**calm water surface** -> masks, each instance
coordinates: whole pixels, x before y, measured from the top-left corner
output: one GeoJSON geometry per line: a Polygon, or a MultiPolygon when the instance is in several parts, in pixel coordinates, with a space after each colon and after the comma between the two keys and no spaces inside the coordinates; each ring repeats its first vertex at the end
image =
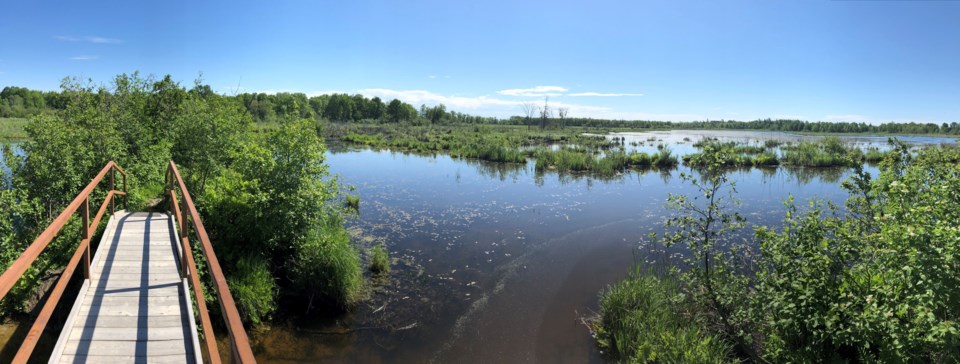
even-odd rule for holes
{"type": "MultiPolygon", "coordinates": [[[[632,172],[606,180],[573,175],[537,174],[532,165],[505,165],[453,159],[445,155],[427,156],[361,149],[331,152],[327,155],[330,168],[343,182],[354,186],[361,197],[360,215],[349,223],[356,241],[367,247],[383,242],[388,246],[394,262],[390,280],[375,282],[373,298],[336,322],[311,321],[302,317],[283,319],[271,329],[255,335],[257,357],[264,362],[500,362],[601,362],[601,358],[579,318],[597,311],[597,293],[607,285],[623,278],[649,245],[642,237],[659,230],[671,211],[662,208],[669,193],[695,193],[678,175],[689,170],[632,172]]],[[[798,202],[818,198],[841,203],[847,195],[838,184],[851,173],[845,169],[775,168],[731,172],[743,203],[740,210],[751,223],[777,225],[784,213],[783,201],[792,195],[798,202]]],[[[689,145],[703,137],[705,132],[687,133],[658,133],[663,141],[678,146],[674,151],[694,150],[689,145]]],[[[885,145],[885,139],[874,141],[849,141],[865,147],[885,145]]],[[[741,138],[763,138],[767,133],[738,133],[741,138]]],[[[630,135],[645,141],[648,135],[630,135]]]]}

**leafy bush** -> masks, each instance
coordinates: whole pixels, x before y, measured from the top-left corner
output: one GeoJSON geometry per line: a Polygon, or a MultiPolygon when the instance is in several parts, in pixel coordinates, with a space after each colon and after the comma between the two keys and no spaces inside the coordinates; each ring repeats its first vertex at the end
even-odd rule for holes
{"type": "Polygon", "coordinates": [[[816,204],[806,213],[798,213],[795,207],[788,212],[783,230],[760,229],[758,233],[764,258],[761,262],[755,301],[756,320],[763,323],[764,335],[769,338],[763,353],[772,361],[805,361],[836,356],[845,360],[891,362],[952,362],[960,359],[960,334],[957,322],[960,317],[960,273],[952,267],[960,266],[960,232],[955,227],[960,215],[956,206],[960,206],[960,167],[948,161],[953,155],[945,150],[926,150],[914,157],[902,145],[894,158],[885,160],[880,177],[873,181],[863,174],[845,184],[852,192],[846,216],[831,205],[816,204]]]}
{"type": "MultiPolygon", "coordinates": [[[[802,213],[790,198],[783,229],[756,228],[757,245],[752,247],[730,243],[744,220],[737,214],[725,210],[736,206],[735,191],[723,173],[725,153],[707,150],[703,154],[705,168],[698,178],[683,176],[700,190],[703,200],[681,195],[671,196],[668,204],[681,213],[667,221],[668,232],[663,241],[668,244],[685,244],[687,248],[679,288],[703,320],[687,321],[712,335],[728,338],[738,356],[758,362],[955,362],[960,359],[960,289],[960,232],[955,225],[960,219],[960,173],[960,152],[951,148],[924,149],[914,155],[900,145],[882,160],[880,177],[874,180],[859,167],[855,176],[842,184],[851,192],[845,210],[831,204],[811,201],[809,209],[802,213]]],[[[649,320],[628,318],[614,310],[606,310],[611,322],[604,321],[604,328],[615,328],[623,337],[600,337],[601,341],[621,351],[630,350],[617,341],[637,340],[651,342],[643,336],[653,332],[649,320]]],[[[626,293],[628,287],[651,297],[675,291],[675,287],[657,287],[665,293],[649,292],[650,281],[616,287],[626,293]]],[[[685,314],[691,306],[673,305],[672,312],[647,311],[658,317],[685,314]]],[[[616,299],[604,297],[602,303],[611,307],[623,307],[628,292],[616,299]]],[[[829,141],[817,147],[824,153],[839,153],[839,146],[829,141]]]]}

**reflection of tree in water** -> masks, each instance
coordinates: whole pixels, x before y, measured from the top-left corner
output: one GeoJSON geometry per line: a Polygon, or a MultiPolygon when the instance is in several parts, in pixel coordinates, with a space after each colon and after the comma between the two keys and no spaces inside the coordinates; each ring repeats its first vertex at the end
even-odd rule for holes
{"type": "Polygon", "coordinates": [[[801,167],[783,167],[788,176],[792,177],[801,185],[805,185],[811,183],[815,178],[819,178],[821,182],[831,184],[837,184],[849,169],[850,168],[823,168],[801,167]]]}
{"type": "Polygon", "coordinates": [[[639,168],[631,168],[617,174],[608,176],[587,172],[559,172],[555,170],[545,170],[535,171],[534,177],[537,186],[543,186],[544,182],[544,177],[548,175],[556,175],[558,182],[564,185],[586,179],[589,184],[595,181],[607,182],[620,181],[636,176],[638,179],[648,173],[658,173],[665,184],[669,183],[672,177],[672,172],[676,167],[659,168],[654,166],[639,168]]]}
{"type": "MultiPolygon", "coordinates": [[[[632,168],[615,175],[607,176],[586,172],[559,172],[555,170],[543,170],[534,172],[534,181],[536,185],[542,187],[545,182],[545,177],[549,175],[555,175],[561,186],[586,179],[590,182],[595,181],[607,182],[616,181],[622,181],[627,178],[640,178],[649,173],[657,173],[664,184],[669,184],[673,177],[673,172],[679,167],[659,168],[653,166],[644,168],[632,168]]],[[[821,168],[780,166],[778,167],[730,167],[727,172],[738,171],[748,173],[754,170],[759,170],[764,181],[768,181],[776,178],[781,170],[802,186],[819,179],[822,183],[834,184],[839,183],[849,168],[821,168]]],[[[460,159],[465,163],[476,168],[479,174],[485,177],[497,179],[501,181],[511,180],[516,181],[529,169],[527,164],[493,162],[474,159],[460,159]]],[[[403,155],[415,155],[431,157],[436,157],[436,154],[423,154],[404,152],[403,155]]]]}
{"type": "Polygon", "coordinates": [[[474,159],[461,159],[467,164],[475,167],[480,175],[489,178],[495,178],[501,181],[505,181],[508,177],[512,180],[516,181],[521,174],[526,170],[527,166],[526,164],[492,162],[474,159]]]}

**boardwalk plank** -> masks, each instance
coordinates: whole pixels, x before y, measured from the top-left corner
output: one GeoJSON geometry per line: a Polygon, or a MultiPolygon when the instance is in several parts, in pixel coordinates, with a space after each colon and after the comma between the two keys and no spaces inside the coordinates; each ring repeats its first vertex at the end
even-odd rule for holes
{"type": "Polygon", "coordinates": [[[128,362],[191,363],[196,360],[196,344],[193,338],[193,317],[188,313],[191,300],[186,295],[190,293],[183,285],[178,266],[178,239],[166,214],[119,212],[111,218],[111,230],[107,231],[95,254],[92,270],[92,278],[83,294],[77,299],[69,321],[62,330],[52,362],[76,363],[81,362],[105,363],[128,362]]]}
{"type": "Polygon", "coordinates": [[[79,363],[102,364],[131,363],[153,363],[157,364],[182,363],[187,360],[184,355],[157,355],[145,357],[127,356],[115,356],[93,355],[84,356],[64,355],[60,361],[64,363],[79,363]]]}
{"type": "Polygon", "coordinates": [[[188,352],[184,340],[149,341],[123,341],[101,340],[68,340],[64,349],[66,355],[85,355],[94,354],[98,356],[130,356],[181,355],[185,357],[188,352]],[[142,355],[138,355],[138,350],[142,352],[142,355]]]}

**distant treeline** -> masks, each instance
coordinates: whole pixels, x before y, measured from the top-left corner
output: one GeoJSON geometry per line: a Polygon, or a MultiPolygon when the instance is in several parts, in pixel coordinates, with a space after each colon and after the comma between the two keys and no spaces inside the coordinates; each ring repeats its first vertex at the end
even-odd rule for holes
{"type": "MultiPolygon", "coordinates": [[[[359,94],[328,94],[310,97],[303,93],[291,93],[282,92],[273,94],[263,93],[244,93],[234,96],[222,96],[240,102],[255,121],[268,123],[294,119],[321,119],[337,122],[372,122],[379,123],[402,122],[417,124],[493,124],[526,125],[532,127],[561,128],[571,126],[602,128],[662,129],[702,129],[763,130],[793,132],[832,133],[955,134],[960,134],[960,123],[888,123],[872,125],[861,122],[816,122],[781,119],[765,119],[749,121],[716,120],[685,122],[595,119],[591,118],[522,117],[517,115],[507,119],[471,115],[449,110],[442,103],[433,107],[421,104],[419,108],[396,99],[387,102],[378,97],[368,98],[359,94]]],[[[8,86],[0,92],[0,117],[28,117],[65,108],[65,96],[60,91],[40,91],[19,87],[8,86]]],[[[207,85],[196,85],[193,91],[203,94],[215,92],[207,85]]]]}

